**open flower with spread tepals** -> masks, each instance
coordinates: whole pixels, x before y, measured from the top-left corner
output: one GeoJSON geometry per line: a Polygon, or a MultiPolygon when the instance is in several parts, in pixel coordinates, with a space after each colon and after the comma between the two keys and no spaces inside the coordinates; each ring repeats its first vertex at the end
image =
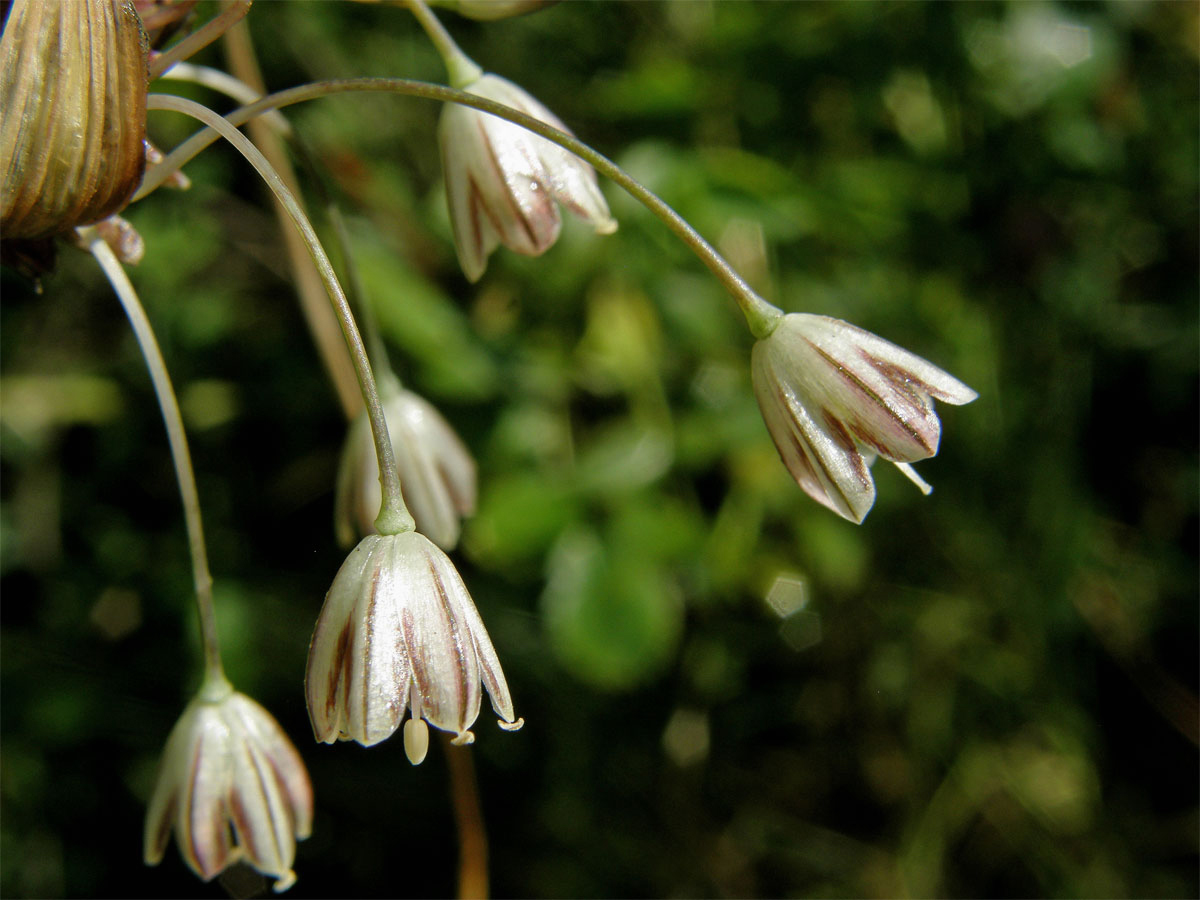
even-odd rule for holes
{"type": "MultiPolygon", "coordinates": [[[[460,263],[469,281],[477,281],[484,272],[488,255],[501,243],[520,254],[539,256],[556,241],[562,224],[556,201],[591,224],[598,234],[610,234],[618,228],[598,187],[593,167],[565,149],[513,123],[459,104],[447,103],[442,113],[439,129],[451,222],[460,263]]],[[[515,108],[566,132],[570,130],[548,109],[512,82],[492,74],[484,74],[464,86],[465,91],[515,108]]]]}
{"type": "Polygon", "coordinates": [[[893,462],[927,494],[930,490],[908,464],[937,454],[941,424],[933,409],[933,398],[959,406],[977,398],[976,392],[940,369],[908,351],[844,321],[823,316],[794,313],[781,317],[769,335],[755,343],[752,354],[752,379],[759,406],[784,464],[798,484],[814,499],[853,522],[861,523],[875,500],[875,486],[868,467],[876,454],[893,462]]]}
{"type": "MultiPolygon", "coordinates": [[[[423,398],[403,388],[395,377],[386,372],[378,377],[379,391],[401,481],[403,497],[419,531],[445,550],[453,549],[459,539],[461,519],[474,513],[476,498],[476,466],[467,448],[437,410],[423,398]]],[[[378,461],[365,409],[352,425],[343,452],[336,491],[335,518],[338,540],[347,547],[357,538],[372,533],[381,502],[378,461]]]]}
{"type": "Polygon", "coordinates": [[[274,891],[284,891],[297,880],[292,868],[296,841],[310,836],[313,816],[313,795],[309,777],[300,756],[278,724],[265,709],[222,679],[207,684],[181,715],[168,740],[145,822],[144,859],[149,866],[161,862],[172,828],[185,863],[206,882],[240,859],[276,880],[274,891]]]}
{"type": "Polygon", "coordinates": [[[337,574],[322,607],[310,646],[306,675],[306,693],[309,713],[317,741],[353,740],[370,747],[395,733],[407,709],[412,713],[404,728],[404,747],[413,765],[421,762],[428,747],[427,723],[455,735],[455,744],[472,743],[471,728],[480,710],[483,683],[503,729],[516,730],[524,721],[515,718],[510,694],[493,645],[459,574],[447,556],[422,534],[413,531],[397,534],[367,536],[355,547],[337,574]]]}

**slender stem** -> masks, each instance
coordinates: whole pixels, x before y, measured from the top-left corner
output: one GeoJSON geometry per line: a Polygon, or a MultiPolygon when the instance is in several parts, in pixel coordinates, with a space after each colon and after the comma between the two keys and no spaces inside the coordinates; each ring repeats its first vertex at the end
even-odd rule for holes
{"type": "MultiPolygon", "coordinates": [[[[336,317],[327,300],[321,279],[298,232],[286,225],[286,211],[277,199],[272,201],[275,213],[282,225],[284,244],[301,308],[320,357],[330,377],[346,418],[352,422],[363,408],[353,364],[342,337],[336,317]]],[[[240,102],[252,102],[265,94],[265,88],[257,62],[248,25],[243,20],[225,33],[224,40],[227,57],[232,70],[252,97],[240,102]]],[[[304,203],[298,180],[279,134],[295,137],[285,118],[276,112],[286,129],[268,128],[265,117],[250,120],[247,127],[251,138],[298,201],[304,203]]]]}
{"type": "MultiPolygon", "coordinates": [[[[236,126],[265,111],[333,94],[355,92],[388,92],[468,106],[510,121],[556,143],[590,163],[599,172],[612,180],[651,211],[699,257],[739,304],[752,333],[759,338],[769,335],[782,315],[781,311],[760,297],[718,252],[666,203],[609,159],[571,135],[520,111],[480,96],[445,86],[398,78],[361,78],[318,82],[278,92],[229,114],[226,121],[236,126]]],[[[174,171],[188,161],[217,137],[201,131],[175,149],[158,165],[148,171],[134,201],[153,190],[174,171]]]]}
{"type": "Polygon", "coordinates": [[[209,686],[226,683],[221,661],[212,594],[212,579],[207,557],[198,492],[182,417],[166,366],[149,320],[133,286],[120,263],[97,229],[91,226],[78,229],[78,234],[105,273],[126,313],[146,363],[165,424],[174,468],[183,504],[193,570],[197,610],[205,665],[205,684],[209,686]]]}
{"type": "Polygon", "coordinates": [[[379,534],[394,534],[414,530],[414,522],[403,501],[394,454],[377,388],[360,334],[347,301],[328,258],[303,210],[260,151],[230,123],[202,105],[180,97],[151,93],[147,98],[147,108],[175,111],[190,115],[217,131],[239,150],[267,182],[301,234],[333,304],[355,367],[355,371],[367,409],[377,454],[382,496],[381,510],[375,524],[379,534]]]}
{"type": "Polygon", "coordinates": [[[423,0],[403,0],[429,37],[441,56],[446,67],[451,85],[456,88],[463,88],[482,76],[484,71],[462,51],[449,33],[423,0]]]}
{"type": "Polygon", "coordinates": [[[326,203],[326,213],[337,240],[347,283],[348,294],[361,319],[369,356],[376,371],[391,373],[389,362],[372,304],[367,297],[353,255],[350,237],[343,215],[335,202],[330,198],[326,203]]]}
{"type": "MultiPolygon", "coordinates": [[[[190,82],[220,93],[243,104],[250,104],[263,97],[266,91],[255,86],[245,75],[238,77],[213,67],[181,62],[174,65],[159,77],[164,80],[190,82]]],[[[292,126],[284,116],[276,111],[272,111],[252,121],[267,123],[278,133],[287,137],[292,137],[292,126]]],[[[244,23],[239,23],[225,33],[224,39],[227,45],[235,44],[235,35],[247,32],[244,23]]],[[[231,60],[231,68],[238,71],[240,59],[231,60]]]]}
{"type": "Polygon", "coordinates": [[[218,38],[228,29],[248,13],[253,0],[236,0],[220,14],[164,53],[151,57],[149,68],[149,79],[154,80],[176,63],[189,57],[218,38]]]}
{"type": "Polygon", "coordinates": [[[460,847],[458,897],[462,900],[481,900],[489,895],[487,835],[480,805],[474,766],[470,748],[453,745],[451,735],[439,732],[446,755],[451,783],[451,793],[460,847]]]}

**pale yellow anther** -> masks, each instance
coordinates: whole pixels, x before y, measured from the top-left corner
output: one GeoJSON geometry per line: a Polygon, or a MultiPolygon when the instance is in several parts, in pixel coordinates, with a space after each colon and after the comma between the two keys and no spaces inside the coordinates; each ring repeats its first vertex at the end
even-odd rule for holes
{"type": "Polygon", "coordinates": [[[413,765],[418,765],[423,761],[427,754],[429,743],[429,737],[428,728],[424,720],[410,718],[405,723],[403,731],[403,739],[405,751],[408,758],[413,765]]]}

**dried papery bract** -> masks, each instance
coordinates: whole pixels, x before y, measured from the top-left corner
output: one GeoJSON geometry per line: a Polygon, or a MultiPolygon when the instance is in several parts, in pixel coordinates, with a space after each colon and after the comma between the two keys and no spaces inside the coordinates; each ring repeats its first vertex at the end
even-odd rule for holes
{"type": "Polygon", "coordinates": [[[153,47],[161,47],[186,21],[200,0],[133,0],[136,9],[150,38],[150,42],[153,47]]]}
{"type": "Polygon", "coordinates": [[[424,536],[414,531],[399,534],[367,536],[353,549],[336,576],[320,613],[310,647],[306,676],[306,698],[316,739],[325,743],[351,739],[367,747],[389,738],[398,728],[407,708],[412,712],[404,734],[405,748],[414,764],[421,762],[428,740],[425,723],[455,734],[456,744],[474,741],[470,728],[479,714],[483,685],[503,728],[514,731],[524,723],[514,716],[511,697],[493,645],[460,576],[446,555],[424,536]]]}
{"type": "Polygon", "coordinates": [[[313,796],[309,777],[298,752],[270,714],[252,699],[222,683],[208,684],[188,706],[169,737],[145,821],[144,860],[155,866],[163,857],[172,829],[185,863],[206,881],[242,859],[264,874],[277,879],[273,890],[282,892],[296,881],[293,865],[296,841],[310,836],[313,816],[313,796]]]}
{"type": "Polygon", "coordinates": [[[851,521],[862,522],[875,500],[875,486],[868,466],[876,454],[894,463],[927,493],[928,489],[908,464],[937,454],[941,424],[933,408],[933,398],[959,406],[976,399],[977,393],[937,367],[898,346],[843,321],[823,316],[793,313],[781,318],[771,334],[755,343],[752,355],[752,380],[760,409],[781,457],[792,476],[811,497],[851,521]]]}
{"type": "MultiPolygon", "coordinates": [[[[618,228],[598,187],[593,167],[561,147],[513,123],[459,104],[447,103],[442,113],[439,130],[450,215],[460,263],[468,280],[477,281],[484,272],[488,255],[501,243],[517,253],[538,256],[555,243],[562,225],[557,202],[591,224],[598,234],[610,234],[618,228]]],[[[568,133],[569,129],[543,105],[509,80],[487,73],[464,87],[468,92],[510,106],[568,133]]]]}
{"type": "MultiPolygon", "coordinates": [[[[468,449],[434,407],[420,396],[402,387],[394,376],[382,372],[377,380],[398,468],[404,499],[418,530],[440,547],[450,551],[458,542],[462,518],[474,512],[476,497],[476,465],[468,449]]],[[[378,464],[367,417],[364,411],[350,428],[339,471],[335,508],[335,521],[339,542],[346,546],[373,531],[381,500],[378,464]]]]}
{"type": "Polygon", "coordinates": [[[1,232],[5,240],[32,240],[52,237],[79,225],[94,223],[122,209],[139,185],[144,170],[148,49],[145,35],[132,3],[113,0],[73,0],[66,2],[15,0],[0,42],[0,168],[3,172],[1,232]]]}

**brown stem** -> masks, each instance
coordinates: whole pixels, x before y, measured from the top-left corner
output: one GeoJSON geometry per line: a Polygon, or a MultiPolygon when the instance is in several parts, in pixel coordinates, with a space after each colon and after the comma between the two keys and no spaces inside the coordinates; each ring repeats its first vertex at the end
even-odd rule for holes
{"type": "Polygon", "coordinates": [[[460,850],[458,896],[462,900],[483,900],[489,893],[487,858],[488,852],[485,826],[480,805],[474,766],[470,748],[454,746],[450,734],[439,733],[445,751],[450,775],[452,799],[458,831],[460,850]]]}
{"type": "Polygon", "coordinates": [[[236,23],[245,17],[250,8],[252,0],[234,0],[218,15],[170,49],[151,58],[148,68],[149,79],[154,80],[177,62],[188,58],[218,38],[236,23]]]}

